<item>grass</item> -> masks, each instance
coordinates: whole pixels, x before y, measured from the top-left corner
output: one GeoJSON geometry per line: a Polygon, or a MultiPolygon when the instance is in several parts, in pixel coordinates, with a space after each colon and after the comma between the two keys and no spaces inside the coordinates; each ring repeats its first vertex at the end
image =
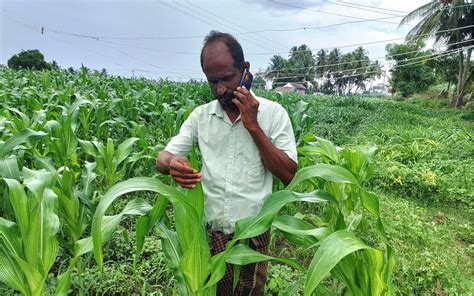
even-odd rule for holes
{"type": "Polygon", "coordinates": [[[311,104],[311,108],[308,112],[314,121],[311,131],[317,135],[328,139],[341,146],[376,144],[378,148],[376,172],[370,183],[372,187],[382,196],[381,203],[382,216],[389,235],[392,239],[397,253],[397,262],[394,279],[397,295],[474,295],[473,270],[473,235],[474,165],[473,124],[470,105],[460,110],[449,108],[447,99],[433,99],[418,95],[404,101],[374,98],[308,97],[292,98],[294,100],[303,99],[311,104]]]}
{"type": "Polygon", "coordinates": [[[397,253],[398,260],[394,278],[397,294],[406,295],[428,294],[433,295],[472,295],[474,291],[472,263],[473,250],[472,223],[472,215],[466,210],[454,210],[450,208],[429,207],[418,202],[391,196],[382,197],[381,207],[386,227],[397,253]]]}

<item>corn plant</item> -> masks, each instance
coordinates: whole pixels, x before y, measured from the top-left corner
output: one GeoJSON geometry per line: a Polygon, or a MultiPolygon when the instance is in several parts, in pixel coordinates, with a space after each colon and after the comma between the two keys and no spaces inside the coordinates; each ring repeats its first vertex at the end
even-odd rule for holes
{"type": "MultiPolygon", "coordinates": [[[[309,181],[314,186],[327,191],[337,200],[337,204],[327,204],[323,216],[327,217],[324,225],[335,231],[330,237],[336,233],[356,230],[364,218],[358,211],[360,206],[374,216],[376,220],[375,229],[381,241],[385,246],[384,250],[368,247],[360,241],[353,240],[352,251],[339,258],[332,267],[331,274],[345,284],[347,295],[389,295],[393,293],[391,285],[391,276],[395,262],[394,252],[386,235],[380,215],[378,197],[364,188],[363,184],[374,171],[373,159],[376,149],[372,145],[366,148],[344,149],[340,156],[332,142],[312,136],[316,141],[300,150],[305,156],[318,157],[326,163],[304,168],[300,171],[288,188],[293,188],[304,179],[309,181]],[[335,171],[339,171],[339,176],[333,175],[335,171]]],[[[341,243],[336,244],[331,248],[325,250],[324,246],[329,243],[324,240],[316,253],[310,266],[316,265],[325,252],[335,252],[341,243]]],[[[305,292],[308,284],[314,285],[314,278],[309,282],[307,277],[305,288],[305,292]]],[[[345,252],[351,248],[339,251],[345,252]]],[[[316,277],[319,282],[322,278],[316,277]]]]}
{"type": "MultiPolygon", "coordinates": [[[[336,276],[342,273],[347,277],[342,277],[348,288],[355,293],[362,291],[371,295],[378,295],[389,292],[389,284],[390,266],[383,264],[383,252],[366,245],[349,230],[342,227],[313,227],[304,221],[289,217],[277,217],[278,212],[288,203],[299,202],[324,203],[339,209],[340,203],[331,193],[320,189],[306,193],[298,193],[289,191],[308,179],[318,177],[332,183],[360,185],[356,177],[349,171],[342,167],[324,164],[319,164],[300,171],[287,189],[271,194],[265,201],[261,211],[258,215],[237,221],[233,239],[227,245],[225,251],[210,258],[203,217],[203,197],[199,187],[188,191],[188,198],[184,193],[154,179],[146,178],[135,178],[118,184],[106,193],[98,207],[93,219],[93,232],[94,252],[96,260],[101,268],[103,258],[101,247],[102,243],[101,232],[103,215],[112,202],[121,195],[132,191],[147,190],[157,192],[173,204],[175,211],[175,224],[176,232],[171,230],[163,223],[157,222],[165,252],[173,267],[180,287],[180,293],[184,295],[215,295],[215,286],[224,274],[226,263],[241,265],[248,264],[264,260],[278,260],[306,272],[305,280],[296,284],[305,284],[305,295],[310,295],[316,291],[324,291],[324,287],[318,285],[331,272],[336,276]],[[244,244],[238,243],[264,232],[272,226],[296,236],[307,237],[309,242],[315,242],[309,247],[318,248],[310,265],[305,271],[300,264],[289,259],[273,257],[257,253],[244,244]],[[360,257],[362,261],[358,263],[357,272],[362,269],[366,272],[361,276],[368,284],[357,290],[349,280],[350,269],[341,267],[350,264],[351,256],[360,257]]],[[[375,213],[378,209],[376,197],[365,191],[362,196],[364,207],[375,213]]]]}
{"type": "Polygon", "coordinates": [[[55,174],[42,171],[35,171],[24,168],[23,173],[24,181],[23,185],[15,179],[3,178],[9,190],[9,199],[15,215],[15,222],[0,217],[1,238],[0,243],[0,279],[4,282],[26,295],[43,295],[43,289],[46,278],[56,258],[58,251],[58,242],[55,236],[59,229],[59,219],[57,213],[57,197],[52,188],[56,178],[55,174]],[[26,194],[24,190],[25,186],[28,190],[26,194]]]}
{"type": "Polygon", "coordinates": [[[132,151],[134,143],[140,139],[136,138],[130,138],[121,143],[116,149],[112,139],[108,138],[106,145],[99,141],[85,141],[79,140],[82,149],[89,155],[93,156],[96,162],[97,166],[98,175],[105,179],[105,181],[107,188],[111,188],[116,182],[125,176],[127,168],[127,161],[128,157],[132,151]]]}
{"type": "MultiPolygon", "coordinates": [[[[175,276],[178,281],[179,290],[181,295],[215,295],[216,284],[225,272],[225,263],[246,264],[263,260],[280,260],[298,267],[297,263],[290,260],[279,259],[258,253],[243,245],[235,245],[239,241],[252,236],[256,229],[253,224],[245,224],[241,236],[229,245],[228,251],[211,257],[208,245],[204,214],[204,199],[201,186],[188,190],[186,194],[153,178],[133,178],[115,185],[104,196],[98,206],[94,215],[92,233],[94,248],[94,255],[100,269],[103,265],[103,259],[102,248],[104,227],[102,223],[105,212],[114,200],[125,193],[142,190],[147,190],[159,193],[163,200],[167,199],[173,204],[175,215],[175,232],[159,221],[159,216],[154,213],[154,219],[142,217],[145,222],[139,223],[140,232],[145,233],[147,228],[152,226],[153,221],[158,222],[157,226],[162,238],[164,251],[174,271],[175,276]]],[[[157,208],[162,209],[165,202],[161,201],[157,208]]],[[[195,165],[196,161],[193,153],[191,160],[195,165]]]]}

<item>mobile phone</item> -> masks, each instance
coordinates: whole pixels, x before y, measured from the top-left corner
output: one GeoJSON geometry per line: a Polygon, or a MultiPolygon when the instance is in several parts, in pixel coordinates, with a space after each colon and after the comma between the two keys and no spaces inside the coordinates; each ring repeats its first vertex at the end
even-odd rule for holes
{"type": "Polygon", "coordinates": [[[253,79],[253,75],[248,71],[247,72],[247,68],[244,68],[244,70],[240,81],[239,86],[246,86],[244,87],[248,90],[250,90],[252,83],[253,79]]]}

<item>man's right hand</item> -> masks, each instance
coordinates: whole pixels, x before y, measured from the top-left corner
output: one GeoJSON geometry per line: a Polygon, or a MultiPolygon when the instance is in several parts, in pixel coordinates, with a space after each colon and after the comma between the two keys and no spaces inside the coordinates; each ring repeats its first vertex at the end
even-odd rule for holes
{"type": "Polygon", "coordinates": [[[185,188],[194,188],[196,185],[196,183],[201,181],[201,173],[192,168],[188,160],[184,157],[180,155],[174,155],[170,158],[169,167],[169,172],[173,179],[181,186],[185,188]]]}

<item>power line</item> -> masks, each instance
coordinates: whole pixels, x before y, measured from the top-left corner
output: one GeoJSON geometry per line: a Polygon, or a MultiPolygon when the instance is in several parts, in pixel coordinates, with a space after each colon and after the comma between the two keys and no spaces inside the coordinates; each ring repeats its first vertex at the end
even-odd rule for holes
{"type": "Polygon", "coordinates": [[[393,14],[393,12],[385,12],[380,10],[380,8],[361,8],[360,5],[356,4],[352,4],[343,2],[337,2],[325,0],[324,2],[334,5],[352,8],[355,9],[364,11],[368,11],[377,13],[382,14],[393,16],[397,16],[404,17],[399,15],[401,14],[393,14]]]}
{"type": "MultiPolygon", "coordinates": [[[[174,5],[184,7],[185,10],[181,9],[177,7],[173,6],[169,3],[162,2],[163,5],[175,10],[183,14],[191,17],[198,20],[199,21],[207,24],[212,27],[216,27],[216,23],[217,24],[222,27],[230,28],[228,25],[212,17],[207,16],[194,9],[190,7],[187,7],[182,4],[178,2],[172,2],[174,5]],[[195,14],[192,14],[186,11],[187,10],[189,10],[195,14]]],[[[259,41],[255,41],[252,37],[248,36],[249,37],[245,36],[246,39],[250,42],[260,47],[268,48],[273,49],[273,48],[265,44],[260,43],[259,41]]]]}
{"type": "MultiPolygon", "coordinates": [[[[90,39],[98,41],[101,40],[167,40],[177,40],[197,38],[203,38],[207,35],[198,35],[178,36],[174,36],[146,37],[123,37],[97,36],[90,35],[70,32],[66,31],[50,29],[48,28],[49,31],[58,34],[68,35],[77,37],[90,39]]],[[[333,24],[329,25],[314,27],[303,27],[283,29],[266,29],[250,31],[234,33],[231,33],[236,36],[244,35],[257,34],[268,32],[285,32],[306,31],[324,29],[339,26],[352,24],[359,23],[376,21],[385,19],[387,18],[379,18],[375,19],[366,19],[333,24]]]]}
{"type": "MultiPolygon", "coordinates": [[[[369,61],[375,61],[386,58],[388,56],[392,57],[406,55],[412,53],[418,52],[420,50],[414,50],[406,52],[390,55],[388,55],[380,57],[365,59],[337,63],[324,65],[318,65],[305,67],[291,68],[285,68],[285,70],[299,70],[310,69],[308,70],[327,67],[331,66],[335,66],[349,64],[360,62],[369,61]]],[[[454,45],[462,44],[467,43],[474,41],[474,39],[468,39],[470,40],[466,40],[450,44],[451,46],[454,45]]],[[[280,70],[271,70],[264,73],[270,73],[282,71],[280,70]]],[[[416,58],[410,58],[412,59],[416,59],[420,57],[414,57],[416,58]]],[[[409,60],[411,59],[406,59],[409,60]]]]}
{"type": "MultiPolygon", "coordinates": [[[[370,42],[355,44],[346,45],[338,47],[334,47],[337,48],[351,47],[355,46],[384,42],[403,39],[405,38],[394,38],[396,39],[391,39],[380,41],[370,42]]],[[[172,53],[181,54],[193,54],[197,55],[197,53],[182,52],[174,51],[168,51],[158,50],[150,48],[146,48],[135,46],[129,46],[132,47],[144,49],[160,52],[172,53]]],[[[440,32],[446,32],[471,27],[473,27],[474,25],[470,25],[472,26],[468,26],[457,28],[456,28],[445,30],[437,31],[440,32]]],[[[106,42],[112,44],[114,44],[122,46],[127,46],[127,45],[110,41],[102,40],[99,39],[98,41],[106,42]]],[[[30,28],[35,28],[33,29],[40,28],[37,26],[33,26],[16,21],[17,22],[26,26],[30,28]]],[[[468,41],[457,42],[459,43],[463,43],[471,41],[472,40],[466,40],[468,41]]],[[[77,36],[79,34],[74,34],[70,36],[78,37],[77,36]]],[[[156,67],[158,67],[157,66],[149,64],[149,66],[156,67]]],[[[313,66],[311,67],[307,67],[310,68],[314,68],[313,66]]],[[[424,35],[429,35],[427,34],[421,34],[424,35]]],[[[297,51],[299,50],[295,51],[293,52],[299,52],[297,51]]],[[[246,54],[249,55],[253,55],[251,54],[246,54]]],[[[332,48],[327,48],[330,49],[332,48]]]]}
{"type": "Polygon", "coordinates": [[[372,19],[369,19],[353,16],[342,14],[324,11],[322,10],[313,9],[300,6],[292,4],[278,2],[276,1],[270,1],[270,3],[273,3],[278,5],[290,7],[318,13],[343,17],[361,20],[366,21],[375,21],[385,23],[393,24],[397,24],[398,25],[400,23],[390,22],[385,21],[383,20],[397,18],[401,17],[399,16],[395,16],[380,18],[376,20],[372,19]]]}
{"type": "MultiPolygon", "coordinates": [[[[40,28],[39,26],[33,26],[23,23],[16,21],[17,22],[31,29],[36,31],[39,27],[40,28]]],[[[446,31],[451,31],[460,29],[468,27],[473,27],[474,25],[470,25],[472,26],[460,27],[462,28],[456,28],[448,30],[443,30],[446,31]]],[[[344,71],[353,71],[357,69],[357,68],[355,69],[349,69],[344,71]]],[[[154,65],[148,64],[147,65],[154,67],[159,67],[154,65]]],[[[181,75],[179,72],[178,75],[191,77],[188,75],[181,75]]],[[[466,40],[468,41],[459,42],[462,43],[467,42],[473,40],[466,40]]],[[[73,35],[72,36],[76,37],[77,34],[73,35]]],[[[123,66],[123,65],[116,63],[118,65],[123,66]]],[[[440,31],[438,32],[442,32],[444,31],[440,31]]],[[[349,46],[353,46],[355,45],[351,45],[349,46]]],[[[126,54],[129,56],[131,55],[126,54]]],[[[44,28],[44,27],[40,27],[42,28],[44,28]]],[[[100,41],[102,41],[101,39],[100,41]]],[[[93,52],[92,50],[91,52],[93,52]]],[[[95,53],[97,53],[96,51],[95,53]]],[[[122,53],[124,53],[123,51],[122,53]]],[[[176,75],[176,72],[175,73],[176,75]]]]}
{"type": "MultiPolygon", "coordinates": [[[[191,79],[202,79],[200,78],[195,78],[191,76],[186,74],[182,74],[166,68],[161,67],[148,63],[141,61],[133,56],[121,50],[113,49],[116,50],[120,53],[128,57],[138,61],[143,65],[149,66],[155,68],[164,70],[160,72],[149,72],[152,73],[166,73],[168,72],[179,76],[174,77],[187,77],[191,79]]],[[[86,48],[78,46],[68,41],[61,39],[42,34],[46,38],[59,42],[63,43],[72,47],[96,54],[97,55],[108,58],[109,59],[113,58],[109,55],[96,51],[86,48]]],[[[26,27],[27,28],[36,32],[38,32],[42,27],[35,25],[29,25],[11,18],[12,17],[6,16],[9,20],[26,27]]],[[[113,59],[113,64],[118,66],[127,67],[126,65],[117,62],[113,59]]],[[[125,71],[132,71],[134,70],[143,72],[144,70],[131,67],[133,68],[130,70],[122,70],[125,71]]],[[[187,71],[185,70],[179,70],[182,71],[187,71]]]]}
{"type": "MultiPolygon", "coordinates": [[[[349,3],[352,5],[356,5],[362,7],[376,9],[392,12],[403,13],[403,14],[407,14],[410,12],[404,11],[396,10],[392,9],[389,9],[378,7],[373,6],[365,5],[358,3],[349,3]]],[[[338,3],[350,4],[344,1],[339,0],[338,3]]],[[[327,2],[329,2],[328,0],[327,2]]]]}
{"type": "MultiPolygon", "coordinates": [[[[199,53],[195,53],[182,51],[175,51],[163,50],[123,44],[119,43],[115,43],[104,39],[130,39],[128,38],[112,38],[96,37],[92,36],[56,30],[47,28],[43,26],[45,32],[49,31],[53,33],[72,36],[75,37],[84,37],[98,41],[108,42],[112,44],[131,47],[164,53],[177,54],[195,55],[199,55],[199,53]]],[[[399,37],[401,38],[396,38],[374,41],[354,44],[342,45],[334,47],[330,47],[311,49],[313,51],[334,49],[337,48],[344,48],[382,43],[400,40],[406,39],[406,37],[399,37]]],[[[474,25],[467,26],[460,27],[444,30],[440,30],[434,33],[441,33],[459,30],[474,27],[474,25]]],[[[245,55],[249,56],[254,55],[268,55],[279,54],[282,52],[263,52],[259,53],[246,53],[245,55]]],[[[424,36],[433,35],[430,33],[425,34],[421,34],[418,36],[424,36]]],[[[300,28],[301,30],[308,29],[315,29],[313,28],[300,28]]],[[[140,38],[138,37],[134,39],[148,39],[146,38],[140,38]]],[[[29,26],[28,24],[22,23],[24,25],[29,26]]],[[[238,33],[233,35],[243,34],[242,33],[238,33]]],[[[253,31],[254,34],[258,31],[253,31]]],[[[200,37],[206,37],[204,36],[197,36],[200,37]]],[[[299,52],[298,50],[293,52],[299,52]]]]}
{"type": "MultiPolygon", "coordinates": [[[[423,56],[423,60],[410,63],[406,63],[400,64],[393,66],[393,68],[397,68],[411,65],[423,63],[426,61],[439,58],[445,56],[451,55],[463,49],[473,48],[474,46],[474,45],[470,45],[462,48],[453,49],[442,53],[430,55],[428,56],[423,56]]],[[[371,67],[369,66],[365,67],[363,67],[344,70],[329,72],[325,73],[324,75],[340,74],[343,72],[352,72],[358,70],[367,69],[371,67]]],[[[372,71],[368,72],[360,73],[350,76],[344,76],[340,78],[354,77],[363,74],[368,74],[379,73],[379,71],[372,71]]],[[[276,77],[276,79],[298,78],[299,77],[304,76],[304,74],[302,75],[293,75],[280,77],[276,77]]],[[[411,59],[407,59],[406,61],[410,61],[415,59],[415,58],[411,59]]],[[[416,58],[416,59],[420,59],[420,57],[416,58]]],[[[302,82],[297,82],[300,83],[302,82]]]]}
{"type": "MultiPolygon", "coordinates": [[[[398,38],[394,38],[367,42],[344,45],[329,47],[319,48],[315,48],[311,49],[312,51],[327,50],[334,49],[338,48],[338,49],[351,47],[358,46],[370,45],[380,43],[384,43],[394,41],[407,39],[407,37],[400,37],[398,38]]],[[[474,27],[474,25],[468,25],[470,26],[457,27],[452,29],[440,30],[434,33],[433,34],[442,33],[464,29],[474,27]]],[[[266,55],[279,54],[279,52],[264,52],[260,53],[248,53],[245,55],[266,55]]],[[[427,33],[425,34],[420,34],[416,36],[427,36],[432,35],[432,33],[427,33]]],[[[296,52],[300,52],[298,51],[293,51],[296,52]]]]}
{"type": "MultiPolygon", "coordinates": [[[[209,14],[226,21],[226,22],[235,26],[243,30],[244,31],[249,31],[248,29],[238,24],[227,18],[227,19],[220,16],[200,6],[199,6],[192,2],[188,0],[186,0],[186,2],[193,6],[206,12],[209,14]]],[[[271,39],[261,34],[255,34],[258,36],[281,47],[282,48],[288,48],[288,46],[277,41],[271,39]]]]}

